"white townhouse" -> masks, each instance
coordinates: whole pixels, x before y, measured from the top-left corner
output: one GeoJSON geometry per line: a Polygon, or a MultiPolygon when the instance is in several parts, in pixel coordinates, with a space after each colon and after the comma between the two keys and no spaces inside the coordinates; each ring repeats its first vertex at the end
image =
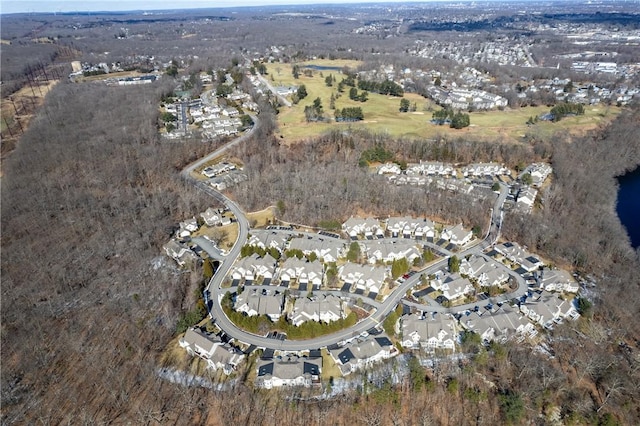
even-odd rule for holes
{"type": "Polygon", "coordinates": [[[290,387],[294,386],[309,387],[315,383],[319,383],[322,369],[322,358],[315,358],[299,357],[296,355],[285,355],[274,358],[258,360],[256,386],[267,389],[282,387],[290,387]]]}
{"type": "Polygon", "coordinates": [[[538,276],[540,285],[540,287],[547,291],[553,291],[577,293],[579,289],[579,285],[578,283],[569,272],[559,269],[552,269],[545,267],[540,272],[538,276]]]}
{"type": "Polygon", "coordinates": [[[278,252],[283,253],[290,236],[286,233],[270,230],[251,230],[249,234],[249,238],[246,245],[262,248],[260,249],[268,250],[275,248],[278,252]]]}
{"type": "Polygon", "coordinates": [[[404,258],[406,258],[410,265],[417,258],[421,256],[421,253],[416,246],[415,242],[406,240],[390,240],[368,241],[361,243],[362,249],[366,255],[369,263],[374,264],[380,262],[390,262],[404,258]]]}
{"type": "Polygon", "coordinates": [[[473,235],[472,231],[468,230],[465,230],[461,223],[452,227],[448,227],[443,230],[441,234],[441,238],[450,242],[456,245],[463,245],[467,243],[472,239],[473,235]]]}
{"type": "Polygon", "coordinates": [[[580,316],[572,301],[564,300],[560,298],[555,294],[550,293],[544,292],[531,298],[524,303],[520,305],[520,311],[534,322],[546,328],[553,328],[554,324],[560,322],[565,319],[570,319],[575,320],[580,316]]]}
{"type": "Polygon", "coordinates": [[[510,174],[510,170],[502,165],[498,163],[475,163],[467,166],[462,169],[463,174],[465,177],[474,176],[472,177],[485,176],[490,176],[505,175],[510,174]]]}
{"type": "Polygon", "coordinates": [[[425,162],[421,161],[417,164],[412,164],[408,165],[406,173],[409,175],[427,175],[431,176],[435,175],[442,176],[451,176],[455,175],[455,170],[453,165],[445,163],[439,162],[425,162]]]}
{"type": "Polygon", "coordinates": [[[533,208],[538,192],[535,188],[529,187],[523,187],[518,193],[516,201],[516,206],[525,212],[530,212],[533,208]]]}
{"type": "Polygon", "coordinates": [[[461,259],[459,271],[462,274],[470,276],[476,279],[480,286],[498,286],[508,281],[509,277],[505,267],[496,263],[495,261],[480,255],[471,255],[470,257],[461,259]]]}
{"type": "Polygon", "coordinates": [[[447,274],[443,280],[434,280],[430,283],[433,288],[442,292],[444,297],[451,301],[472,293],[473,293],[474,289],[473,285],[467,278],[463,278],[456,273],[451,274],[447,274]]]}
{"type": "Polygon", "coordinates": [[[312,321],[328,323],[346,318],[346,313],[343,306],[343,302],[339,297],[329,294],[310,298],[304,297],[296,299],[294,307],[290,315],[291,323],[297,327],[308,321],[312,321]]]}
{"type": "Polygon", "coordinates": [[[370,217],[365,219],[354,217],[350,217],[342,226],[342,230],[352,239],[357,239],[358,236],[361,235],[368,239],[379,238],[385,236],[378,220],[370,217]]]}
{"type": "Polygon", "coordinates": [[[506,242],[495,246],[496,251],[512,262],[517,263],[526,271],[531,272],[543,266],[543,262],[537,257],[533,255],[523,248],[516,242],[506,242]]]}
{"type": "Polygon", "coordinates": [[[400,174],[402,170],[398,164],[389,162],[381,165],[378,167],[377,172],[379,175],[388,174],[392,174],[396,175],[400,174]]]}
{"type": "Polygon", "coordinates": [[[233,280],[239,280],[244,279],[250,281],[254,281],[259,278],[262,277],[266,279],[272,279],[276,268],[277,261],[270,254],[266,254],[264,257],[260,257],[256,252],[250,256],[243,258],[237,262],[233,269],[232,276],[233,280]]]}
{"type": "Polygon", "coordinates": [[[308,262],[304,259],[299,259],[295,257],[291,257],[286,259],[279,269],[280,280],[284,282],[290,282],[294,280],[301,284],[310,284],[320,286],[322,285],[324,273],[323,272],[323,265],[317,260],[313,262],[308,262]]]}
{"type": "Polygon", "coordinates": [[[422,348],[431,351],[438,349],[444,349],[455,350],[455,345],[457,338],[457,333],[456,321],[449,314],[429,313],[423,314],[413,314],[405,315],[399,320],[401,323],[402,339],[401,343],[403,347],[411,349],[417,349],[422,348]]]}
{"type": "Polygon", "coordinates": [[[283,294],[269,294],[265,295],[255,289],[253,290],[246,290],[236,296],[236,300],[234,306],[236,311],[245,313],[248,316],[266,315],[274,322],[278,321],[282,314],[284,299],[283,294]]]}
{"type": "Polygon", "coordinates": [[[234,371],[243,359],[244,355],[238,350],[223,342],[215,336],[204,333],[198,328],[193,327],[187,330],[185,334],[179,341],[180,346],[184,348],[192,356],[198,356],[207,362],[207,368],[211,369],[215,371],[220,369],[227,375],[234,371]]]}
{"type": "Polygon", "coordinates": [[[520,340],[526,337],[534,337],[537,333],[535,327],[524,316],[508,305],[504,305],[492,311],[476,312],[471,312],[469,316],[461,318],[461,322],[467,330],[472,331],[480,336],[483,342],[488,342],[495,341],[504,342],[513,338],[520,340]]]}
{"type": "Polygon", "coordinates": [[[343,376],[349,375],[357,370],[365,368],[373,364],[398,355],[399,352],[387,336],[369,336],[367,339],[350,343],[340,348],[329,350],[331,356],[338,366],[343,376]]]}
{"type": "Polygon", "coordinates": [[[428,238],[435,239],[435,224],[430,220],[425,218],[415,227],[414,236],[417,240],[424,240],[428,238]]]}
{"type": "Polygon", "coordinates": [[[422,220],[407,216],[408,217],[391,217],[386,220],[386,227],[391,237],[397,237],[401,236],[405,238],[411,238],[413,235],[417,227],[421,224],[422,220]]]}
{"type": "Polygon", "coordinates": [[[387,267],[377,266],[362,265],[348,262],[341,266],[338,271],[339,278],[346,284],[355,285],[356,289],[377,293],[379,293],[388,275],[387,267]]]}
{"type": "Polygon", "coordinates": [[[333,238],[325,237],[314,237],[310,238],[302,237],[294,237],[289,242],[289,249],[301,250],[306,256],[313,252],[324,262],[334,262],[341,257],[342,257],[345,251],[345,246],[344,241],[333,238]]]}
{"type": "Polygon", "coordinates": [[[534,187],[540,187],[551,173],[553,170],[551,165],[546,163],[533,163],[524,170],[523,174],[528,173],[532,179],[532,183],[534,187]]]}

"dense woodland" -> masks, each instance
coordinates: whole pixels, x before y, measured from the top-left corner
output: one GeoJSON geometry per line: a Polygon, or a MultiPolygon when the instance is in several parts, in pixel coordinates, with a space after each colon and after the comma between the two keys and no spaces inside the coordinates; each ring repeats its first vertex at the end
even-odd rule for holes
{"type": "MultiPolygon", "coordinates": [[[[188,163],[215,149],[215,143],[193,139],[177,142],[162,141],[157,132],[160,99],[176,85],[169,79],[156,84],[123,88],[61,81],[51,92],[14,151],[2,164],[1,224],[2,238],[1,420],[3,424],[274,424],[396,425],[501,424],[576,424],[637,424],[640,417],[640,308],[638,299],[640,262],[615,214],[616,177],[640,164],[640,110],[633,106],[611,124],[580,138],[559,134],[548,140],[532,138],[519,144],[456,139],[408,140],[357,130],[328,134],[289,146],[273,136],[275,114],[264,104],[255,136],[233,153],[243,161],[250,179],[229,193],[248,211],[278,204],[282,220],[315,224],[321,221],[341,221],[355,214],[424,216],[485,227],[491,203],[425,187],[393,187],[358,165],[363,152],[381,147],[399,161],[435,160],[456,162],[499,161],[511,166],[538,160],[552,161],[555,173],[541,213],[530,215],[507,214],[503,231],[505,238],[516,240],[555,262],[593,276],[597,286],[589,291],[594,307],[580,321],[555,328],[548,343],[552,358],[525,345],[510,344],[482,347],[472,342],[464,343],[465,361],[444,362],[429,370],[410,361],[410,375],[397,387],[382,377],[340,397],[323,400],[308,399],[305,390],[260,392],[238,380],[219,390],[175,384],[159,376],[164,348],[175,338],[178,318],[195,305],[195,293],[202,283],[202,270],[178,271],[160,249],[179,221],[205,210],[213,201],[180,180],[179,171],[188,163]]],[[[88,58],[106,50],[138,51],[140,45],[126,40],[114,47],[113,33],[123,24],[118,22],[105,33],[102,26],[86,26],[96,38],[77,39],[68,45],[88,58]]],[[[337,42],[328,27],[343,29],[345,22],[324,26],[325,20],[310,20],[326,32],[306,48],[312,53],[337,42]]],[[[262,36],[244,21],[239,27],[243,46],[263,46],[262,36]]],[[[191,67],[227,66],[226,45],[191,67]]],[[[387,45],[363,35],[351,41],[364,50],[387,45]]],[[[231,24],[218,22],[220,39],[232,44],[231,24]]],[[[179,21],[162,25],[166,38],[181,29],[179,21]]],[[[39,20],[28,30],[46,36],[47,29],[39,20]]],[[[42,49],[41,62],[56,61],[51,49],[42,49]]],[[[202,41],[188,37],[179,45],[189,49],[202,41]]],[[[282,16],[272,23],[255,18],[253,25],[282,25],[282,16]]],[[[147,46],[163,52],[162,42],[154,41],[147,46]]],[[[57,29],[63,39],[75,29],[57,29]]],[[[20,67],[15,67],[13,77],[20,80],[20,67]]]]}

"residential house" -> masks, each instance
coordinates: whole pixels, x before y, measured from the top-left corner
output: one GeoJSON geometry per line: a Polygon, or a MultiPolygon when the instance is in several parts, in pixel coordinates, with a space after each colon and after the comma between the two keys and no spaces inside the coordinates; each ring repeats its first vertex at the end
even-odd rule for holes
{"type": "Polygon", "coordinates": [[[416,246],[415,242],[404,240],[381,240],[379,241],[366,241],[361,244],[362,248],[368,259],[369,263],[374,264],[380,262],[388,263],[402,258],[406,258],[410,265],[417,258],[421,256],[421,253],[416,246]]]}
{"type": "Polygon", "coordinates": [[[576,293],[579,289],[579,284],[571,275],[571,274],[564,270],[546,268],[545,266],[540,272],[538,276],[538,280],[540,284],[540,287],[547,291],[560,291],[576,293]]]}
{"type": "Polygon", "coordinates": [[[420,164],[411,164],[407,166],[406,174],[411,175],[427,175],[431,176],[435,175],[442,176],[455,176],[455,170],[453,165],[445,163],[437,162],[426,162],[420,161],[420,164]]]}
{"type": "Polygon", "coordinates": [[[423,314],[413,314],[405,315],[400,318],[402,334],[402,339],[401,343],[403,347],[413,349],[422,348],[431,351],[438,349],[445,349],[454,350],[457,338],[456,323],[452,317],[446,314],[430,313],[423,314]]]}
{"type": "Polygon", "coordinates": [[[530,212],[533,208],[537,195],[538,191],[531,187],[525,187],[520,189],[516,200],[516,204],[519,208],[525,212],[530,212]]]}
{"type": "Polygon", "coordinates": [[[300,284],[311,284],[318,287],[322,285],[324,273],[322,264],[317,260],[313,262],[308,262],[304,259],[298,259],[295,257],[291,257],[286,259],[279,269],[280,280],[284,282],[289,282],[295,279],[300,284]]]}
{"type": "Polygon", "coordinates": [[[189,248],[175,240],[172,239],[163,246],[166,254],[177,262],[180,267],[196,262],[198,258],[196,254],[189,248]]]}
{"type": "Polygon", "coordinates": [[[198,231],[198,224],[196,218],[191,218],[179,223],[179,228],[177,232],[177,237],[182,238],[190,236],[192,232],[198,231]]]}
{"type": "Polygon", "coordinates": [[[297,327],[308,321],[312,321],[328,323],[346,318],[346,313],[344,309],[342,300],[338,297],[330,294],[309,298],[304,297],[296,299],[294,307],[290,315],[291,323],[297,327]]]}
{"type": "Polygon", "coordinates": [[[416,228],[421,224],[422,220],[413,218],[408,216],[406,217],[394,217],[386,219],[386,228],[389,233],[391,237],[397,237],[402,236],[405,238],[411,238],[414,233],[416,228]]]}
{"type": "Polygon", "coordinates": [[[480,286],[498,286],[508,281],[509,277],[505,267],[496,263],[490,259],[480,255],[471,255],[470,257],[461,259],[459,271],[462,274],[475,278],[480,286]]]}
{"type": "Polygon", "coordinates": [[[214,209],[210,207],[200,215],[204,221],[206,225],[210,227],[217,226],[221,226],[224,219],[220,210],[221,209],[214,209]]]}
{"type": "Polygon", "coordinates": [[[430,220],[425,218],[415,227],[414,236],[417,240],[425,240],[429,238],[435,238],[435,227],[434,223],[430,220]]]}
{"type": "Polygon", "coordinates": [[[281,232],[277,232],[270,230],[251,230],[249,236],[247,243],[247,245],[261,248],[267,250],[274,248],[282,254],[285,250],[286,245],[290,237],[288,234],[281,232]]]}
{"type": "Polygon", "coordinates": [[[442,239],[449,241],[453,244],[462,246],[467,243],[472,239],[473,235],[472,231],[464,229],[461,223],[457,225],[452,227],[448,227],[444,229],[441,235],[442,239]]]}
{"type": "Polygon", "coordinates": [[[462,169],[463,175],[466,177],[472,176],[476,177],[485,176],[490,176],[505,175],[510,174],[510,170],[502,165],[498,163],[475,163],[467,166],[462,169]]]}
{"type": "Polygon", "coordinates": [[[467,316],[460,320],[467,330],[472,331],[480,336],[483,342],[488,342],[495,341],[504,342],[513,338],[520,340],[526,337],[534,337],[537,333],[535,328],[524,316],[508,305],[504,305],[493,310],[476,312],[472,312],[467,316]]]}
{"type": "Polygon", "coordinates": [[[278,293],[274,294],[263,294],[257,290],[246,290],[237,295],[235,303],[235,310],[244,313],[248,316],[266,315],[274,322],[278,321],[282,314],[284,299],[283,295],[278,293]]]}
{"type": "Polygon", "coordinates": [[[527,251],[515,242],[506,242],[495,246],[495,251],[499,253],[512,262],[517,263],[527,272],[531,272],[543,266],[543,262],[538,258],[527,251]]]}
{"type": "Polygon", "coordinates": [[[245,356],[238,350],[223,342],[215,336],[204,333],[198,328],[194,327],[187,330],[185,334],[179,341],[180,346],[186,349],[189,354],[193,356],[197,356],[203,359],[207,362],[207,367],[215,371],[221,369],[228,375],[235,370],[245,356]]]}
{"type": "Polygon", "coordinates": [[[223,174],[236,169],[236,165],[231,163],[226,162],[222,162],[207,167],[203,169],[202,174],[209,178],[223,174]]]}
{"type": "Polygon", "coordinates": [[[463,278],[456,273],[455,273],[445,275],[444,280],[438,280],[440,279],[433,280],[431,286],[435,289],[441,291],[444,297],[451,301],[472,293],[474,292],[474,288],[471,282],[467,278],[463,278]]]}
{"type": "Polygon", "coordinates": [[[301,250],[306,256],[313,252],[324,262],[334,262],[343,255],[345,249],[343,241],[334,238],[322,237],[295,237],[290,240],[289,245],[289,249],[294,249],[301,250]]]}
{"type": "Polygon", "coordinates": [[[233,269],[232,276],[233,280],[239,280],[244,279],[250,281],[255,281],[257,278],[262,277],[266,279],[272,279],[276,268],[277,261],[268,253],[262,258],[256,252],[250,256],[243,258],[237,262],[233,269]]]}
{"type": "Polygon", "coordinates": [[[377,293],[379,293],[387,276],[387,267],[362,265],[348,262],[341,266],[338,271],[339,278],[346,284],[355,285],[356,289],[377,293]]]}
{"type": "Polygon", "coordinates": [[[535,187],[540,187],[551,173],[553,172],[551,165],[544,163],[533,163],[526,168],[523,172],[523,174],[527,173],[531,176],[532,180],[532,185],[535,187]]]}
{"type": "Polygon", "coordinates": [[[295,355],[286,355],[280,357],[268,359],[260,359],[258,362],[256,386],[269,389],[286,386],[295,386],[310,387],[315,383],[319,383],[322,369],[322,358],[302,358],[295,355]]]}
{"type": "Polygon", "coordinates": [[[446,190],[452,192],[465,194],[469,194],[474,188],[473,184],[459,179],[453,179],[435,178],[434,181],[435,187],[442,190],[446,190]]]}
{"type": "Polygon", "coordinates": [[[536,294],[520,305],[520,311],[534,322],[546,328],[553,328],[553,325],[567,318],[575,320],[580,316],[572,301],[565,300],[560,298],[555,294],[549,293],[544,291],[536,294]]]}
{"type": "Polygon", "coordinates": [[[383,360],[396,356],[399,352],[387,336],[369,336],[367,339],[347,344],[343,347],[329,350],[330,354],[338,366],[342,374],[345,376],[360,369],[363,369],[383,360]]]}
{"type": "Polygon", "coordinates": [[[395,163],[385,163],[378,167],[377,173],[381,175],[384,174],[393,174],[397,175],[401,173],[401,169],[399,165],[395,163]]]}
{"type": "Polygon", "coordinates": [[[367,239],[373,239],[374,236],[378,238],[383,237],[384,235],[379,221],[373,218],[361,219],[363,218],[350,217],[342,226],[342,230],[349,235],[350,238],[355,240],[360,235],[364,236],[367,239]]]}

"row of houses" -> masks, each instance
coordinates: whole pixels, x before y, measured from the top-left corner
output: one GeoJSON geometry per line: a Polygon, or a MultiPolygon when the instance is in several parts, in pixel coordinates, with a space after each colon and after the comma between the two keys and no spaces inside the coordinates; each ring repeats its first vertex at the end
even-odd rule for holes
{"type": "Polygon", "coordinates": [[[473,311],[469,311],[458,317],[449,314],[425,312],[414,313],[403,315],[396,325],[396,331],[401,333],[400,343],[403,347],[409,349],[421,349],[431,352],[437,349],[454,350],[460,339],[460,332],[464,331],[476,333],[486,343],[494,341],[503,342],[513,339],[519,341],[536,336],[541,328],[552,329],[554,325],[567,320],[575,320],[579,318],[579,314],[572,301],[563,299],[557,295],[544,291],[534,293],[526,302],[515,305],[503,304],[499,306],[491,306],[473,311]]]}
{"type": "MultiPolygon", "coordinates": [[[[313,289],[318,289],[324,282],[325,272],[324,265],[318,260],[310,261],[294,258],[288,258],[278,268],[278,261],[268,253],[262,257],[255,253],[238,261],[231,272],[232,279],[236,282],[243,280],[249,284],[261,279],[268,285],[275,279],[279,279],[281,286],[286,287],[295,279],[299,286],[309,286],[313,289]]],[[[389,275],[388,267],[384,266],[356,264],[348,262],[338,267],[338,278],[349,288],[357,291],[379,293],[389,275]]]]}
{"type": "Polygon", "coordinates": [[[478,89],[448,88],[433,85],[426,88],[426,94],[435,102],[444,107],[449,107],[456,110],[467,110],[471,109],[478,110],[487,110],[506,107],[508,103],[507,98],[478,89]]]}
{"type": "MultiPolygon", "coordinates": [[[[346,318],[347,314],[345,303],[340,297],[330,294],[325,294],[311,297],[299,297],[290,299],[294,306],[289,310],[288,319],[297,327],[309,321],[329,323],[346,318]]],[[[284,293],[277,290],[250,287],[238,294],[235,299],[234,306],[235,310],[249,316],[267,315],[271,321],[276,322],[283,316],[286,301],[284,293]]]]}
{"type": "MultiPolygon", "coordinates": [[[[406,239],[410,239],[423,240],[436,238],[437,233],[435,224],[430,220],[426,218],[421,219],[407,216],[408,217],[392,217],[382,221],[372,218],[368,218],[350,217],[342,226],[342,231],[353,240],[362,237],[367,240],[375,238],[380,239],[388,235],[393,238],[402,237],[406,239]]],[[[472,231],[466,229],[460,224],[457,225],[445,227],[440,234],[440,238],[456,245],[466,245],[473,237],[472,231]]]]}
{"type": "MultiPolygon", "coordinates": [[[[429,176],[452,177],[457,176],[458,169],[453,164],[427,161],[418,163],[412,163],[408,164],[404,173],[399,164],[393,163],[386,163],[379,166],[376,173],[383,175],[389,174],[394,175],[406,174],[408,176],[429,176]]],[[[478,177],[507,175],[511,175],[511,170],[500,163],[489,162],[491,163],[474,163],[460,168],[461,174],[465,177],[478,177]]],[[[544,166],[551,167],[543,163],[535,163],[530,166],[532,171],[541,172],[547,171],[544,166]]]]}

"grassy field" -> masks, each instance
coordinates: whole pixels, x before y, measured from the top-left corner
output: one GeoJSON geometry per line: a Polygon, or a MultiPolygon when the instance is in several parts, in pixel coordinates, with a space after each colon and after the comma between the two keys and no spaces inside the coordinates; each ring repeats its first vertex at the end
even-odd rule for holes
{"type": "Polygon", "coordinates": [[[274,222],[275,218],[274,213],[274,207],[268,207],[263,210],[255,212],[248,213],[247,217],[250,222],[255,220],[255,224],[252,225],[252,227],[263,227],[268,225],[274,222]]]}
{"type": "MultiPolygon", "coordinates": [[[[417,107],[415,112],[399,113],[400,98],[370,93],[368,101],[364,103],[350,100],[348,96],[348,87],[342,95],[337,93],[337,84],[343,77],[340,71],[322,70],[313,70],[313,76],[305,76],[302,72],[297,80],[293,78],[291,64],[267,64],[268,78],[275,86],[305,85],[308,93],[307,97],[291,108],[282,107],[278,116],[279,133],[288,143],[315,136],[334,128],[357,128],[362,127],[378,132],[384,132],[394,136],[430,138],[440,134],[452,137],[461,136],[469,136],[479,139],[512,142],[520,140],[526,133],[533,133],[543,137],[549,137],[558,131],[579,133],[593,128],[612,119],[619,113],[620,109],[615,107],[597,106],[587,107],[583,116],[565,118],[558,123],[540,122],[532,126],[525,125],[530,116],[538,116],[549,112],[549,107],[543,106],[501,111],[474,112],[470,114],[471,127],[459,130],[430,123],[432,112],[440,108],[431,101],[416,94],[405,94],[405,98],[417,107]],[[314,99],[320,97],[326,117],[333,118],[334,112],[329,109],[332,92],[336,97],[335,108],[354,107],[362,107],[364,114],[364,121],[353,123],[326,122],[322,123],[306,123],[304,115],[304,107],[312,104],[314,99]],[[330,74],[335,77],[337,83],[330,87],[325,86],[325,78],[330,74]]],[[[299,64],[302,69],[306,65],[341,67],[346,65],[355,68],[360,64],[356,61],[341,61],[319,60],[299,64]]]]}

